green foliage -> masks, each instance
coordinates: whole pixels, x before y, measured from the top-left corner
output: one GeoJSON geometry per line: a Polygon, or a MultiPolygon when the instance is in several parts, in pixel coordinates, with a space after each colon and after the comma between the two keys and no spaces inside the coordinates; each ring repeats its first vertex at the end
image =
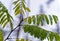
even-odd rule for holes
{"type": "Polygon", "coordinates": [[[60,41],[60,37],[56,32],[55,37],[56,41],[60,41]]]}
{"type": "Polygon", "coordinates": [[[49,36],[49,40],[52,41],[53,41],[54,38],[55,40],[56,41],[60,41],[60,36],[56,33],[50,32],[49,36]]]}
{"type": "Polygon", "coordinates": [[[19,41],[19,39],[16,39],[16,41],[19,41]]]}
{"type": "Polygon", "coordinates": [[[31,24],[31,20],[32,21],[30,16],[29,18],[28,16],[28,23],[31,24]]]}
{"type": "Polygon", "coordinates": [[[14,10],[15,14],[15,15],[22,14],[23,14],[25,10],[25,12],[30,12],[30,9],[25,5],[25,3],[26,5],[25,0],[20,1],[22,0],[17,0],[16,2],[15,0],[13,4],[16,6],[14,8],[15,12],[14,10]]]}
{"type": "Polygon", "coordinates": [[[0,41],[4,41],[4,36],[3,38],[4,34],[3,36],[3,32],[4,31],[0,30],[0,41]]]}
{"type": "Polygon", "coordinates": [[[48,15],[48,16],[44,14],[42,14],[40,15],[32,16],[24,19],[25,23],[27,20],[29,25],[30,24],[33,22],[33,24],[35,24],[39,26],[39,24],[42,25],[44,24],[44,20],[45,20],[47,24],[51,24],[52,26],[53,22],[53,18],[56,24],[58,21],[58,17],[54,15],[48,15]]]}
{"type": "Polygon", "coordinates": [[[58,16],[53,15],[53,17],[56,24],[58,19],[57,17],[58,16]]]}
{"type": "Polygon", "coordinates": [[[32,20],[34,25],[36,21],[35,18],[36,20],[35,16],[32,16],[32,20]]]}
{"type": "Polygon", "coordinates": [[[8,9],[0,2],[0,23],[3,27],[4,28],[7,24],[9,21],[11,28],[12,30],[13,28],[12,20],[13,20],[12,16],[8,13],[8,9]]]}
{"type": "MultiPolygon", "coordinates": [[[[53,41],[54,37],[56,40],[56,41],[60,41],[60,36],[56,33],[51,32],[43,29],[37,26],[42,25],[44,24],[44,20],[45,20],[47,24],[51,24],[52,26],[53,22],[52,20],[54,19],[55,23],[59,22],[58,21],[58,17],[54,15],[51,16],[51,15],[48,16],[44,14],[42,14],[40,15],[32,16],[24,19],[25,22],[28,21],[28,24],[32,24],[30,23],[36,24],[36,26],[31,25],[25,25],[23,26],[24,32],[27,32],[31,34],[31,35],[35,35],[33,36],[39,38],[43,41],[45,38],[48,38],[48,40],[53,41]],[[49,17],[49,18],[48,19],[48,17],[49,17]]],[[[13,29],[13,25],[12,22],[13,18],[12,17],[8,12],[7,8],[0,2],[0,23],[3,27],[3,28],[8,24],[6,23],[10,23],[11,29],[13,29]]],[[[14,5],[15,5],[14,9],[15,15],[20,14],[22,14],[26,12],[30,12],[30,10],[26,5],[25,0],[22,0],[20,3],[20,0],[16,0],[18,1],[14,1],[14,5]]],[[[0,41],[3,41],[3,34],[1,30],[0,33],[0,41]]],[[[24,39],[18,40],[20,39],[16,39],[16,41],[24,41],[24,39]]],[[[27,39],[26,41],[28,41],[27,39]]]]}
{"type": "Polygon", "coordinates": [[[38,26],[41,22],[39,21],[43,21],[41,19],[41,16],[37,15],[37,24],[38,26]]]}
{"type": "Polygon", "coordinates": [[[51,15],[49,15],[51,26],[53,23],[53,19],[51,15]]]}
{"type": "Polygon", "coordinates": [[[49,35],[49,37],[50,41],[53,41],[54,37],[54,34],[51,32],[49,35]]]}
{"type": "Polygon", "coordinates": [[[45,17],[47,24],[49,24],[49,20],[46,14],[45,17]]]}
{"type": "Polygon", "coordinates": [[[20,38],[22,39],[16,39],[16,41],[28,41],[28,39],[20,38]]]}
{"type": "Polygon", "coordinates": [[[43,29],[37,26],[31,25],[25,25],[23,26],[24,32],[27,32],[31,34],[32,35],[34,35],[34,37],[40,38],[42,41],[48,37],[49,40],[52,41],[53,41],[54,37],[56,40],[56,41],[60,41],[60,36],[56,33],[49,31],[43,29]]]}
{"type": "Polygon", "coordinates": [[[24,25],[23,27],[24,31],[30,33],[32,35],[34,35],[34,37],[41,38],[41,40],[44,40],[46,38],[48,31],[47,31],[36,26],[30,25],[24,25]]]}

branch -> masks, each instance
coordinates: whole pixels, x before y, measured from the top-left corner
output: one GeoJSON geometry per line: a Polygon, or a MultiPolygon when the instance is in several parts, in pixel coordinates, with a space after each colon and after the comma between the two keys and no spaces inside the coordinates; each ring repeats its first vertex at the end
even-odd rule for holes
{"type": "MultiPolygon", "coordinates": [[[[20,30],[21,27],[19,27],[17,31],[17,40],[19,38],[19,34],[20,30]]],[[[20,22],[20,26],[22,21],[21,21],[22,19],[23,21],[23,14],[21,12],[20,16],[20,20],[21,19],[20,22]]],[[[20,5],[22,5],[22,0],[19,1],[21,1],[20,5]]],[[[22,11],[22,6],[20,6],[20,7],[22,11]]]]}
{"type": "Polygon", "coordinates": [[[6,41],[8,38],[9,40],[9,37],[14,30],[18,27],[21,25],[19,25],[17,26],[12,30],[11,31],[5,40],[6,41]]]}
{"type": "Polygon", "coordinates": [[[21,24],[23,21],[23,16],[24,15],[20,14],[20,23],[12,30],[11,31],[5,40],[6,41],[14,30],[18,27],[22,25],[21,24]]]}
{"type": "Polygon", "coordinates": [[[22,27],[19,27],[17,31],[17,38],[18,40],[20,29],[22,27]]]}

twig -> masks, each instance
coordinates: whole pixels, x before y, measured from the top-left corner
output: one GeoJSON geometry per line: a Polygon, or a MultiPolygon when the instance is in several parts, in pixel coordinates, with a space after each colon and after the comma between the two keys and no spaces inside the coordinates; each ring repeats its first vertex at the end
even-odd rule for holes
{"type": "Polygon", "coordinates": [[[7,38],[10,39],[17,39],[15,38],[7,38]]]}
{"type": "Polygon", "coordinates": [[[5,40],[6,41],[8,38],[9,40],[9,37],[14,30],[18,27],[21,25],[19,25],[17,26],[12,30],[11,31],[5,40]]]}
{"type": "MultiPolygon", "coordinates": [[[[6,41],[8,38],[9,40],[9,37],[14,30],[18,27],[19,27],[18,32],[19,32],[20,27],[22,22],[23,22],[23,14],[20,14],[20,22],[17,27],[12,30],[11,31],[5,40],[6,41]]],[[[21,5],[21,9],[22,11],[22,7],[21,5]]],[[[21,1],[22,3],[22,0],[21,1]]],[[[18,33],[18,34],[19,34],[20,33],[18,33]]],[[[17,36],[18,38],[18,35],[17,36]]]]}
{"type": "Polygon", "coordinates": [[[22,21],[23,23],[23,18],[19,18],[21,19],[19,24],[17,25],[19,26],[17,26],[12,30],[11,31],[5,40],[6,41],[14,30],[18,27],[21,26],[22,21]]]}
{"type": "Polygon", "coordinates": [[[23,18],[22,17],[24,16],[20,16],[20,23],[17,25],[19,26],[17,26],[12,30],[11,31],[5,40],[6,41],[14,30],[18,27],[21,26],[22,21],[23,23],[23,18]]]}
{"type": "Polygon", "coordinates": [[[21,26],[20,28],[19,26],[17,33],[17,40],[19,38],[19,34],[21,26]]]}

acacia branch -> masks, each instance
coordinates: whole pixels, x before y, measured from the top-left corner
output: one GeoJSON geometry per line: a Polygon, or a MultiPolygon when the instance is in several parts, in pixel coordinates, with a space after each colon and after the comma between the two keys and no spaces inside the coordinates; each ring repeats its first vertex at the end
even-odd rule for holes
{"type": "Polygon", "coordinates": [[[21,25],[19,25],[17,26],[12,30],[11,31],[5,40],[6,41],[8,38],[9,40],[9,37],[14,30],[18,27],[21,25]]]}
{"type": "MultiPolygon", "coordinates": [[[[8,38],[9,40],[9,37],[14,30],[18,27],[19,28],[17,34],[17,39],[19,35],[19,31],[21,27],[20,28],[22,21],[23,23],[23,14],[21,12],[20,17],[20,22],[17,27],[12,30],[11,31],[5,40],[6,41],[8,38]]],[[[21,5],[21,9],[22,11],[22,7],[21,5]]],[[[22,2],[22,0],[20,0],[21,2],[22,2]]],[[[21,3],[21,4],[22,4],[22,3],[21,3]]]]}
{"type": "Polygon", "coordinates": [[[15,29],[20,27],[22,22],[23,22],[23,17],[21,13],[20,19],[20,23],[12,30],[11,31],[5,40],[6,41],[8,38],[9,40],[9,37],[11,34],[15,29]]]}
{"type": "Polygon", "coordinates": [[[21,27],[19,27],[17,31],[17,40],[19,38],[19,34],[20,30],[21,27]]]}

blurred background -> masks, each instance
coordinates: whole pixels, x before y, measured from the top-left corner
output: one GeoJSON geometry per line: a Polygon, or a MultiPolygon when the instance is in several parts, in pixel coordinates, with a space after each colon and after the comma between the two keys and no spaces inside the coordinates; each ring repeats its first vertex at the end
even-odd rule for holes
{"type": "MultiPolygon", "coordinates": [[[[31,12],[28,13],[27,11],[26,14],[23,16],[26,17],[34,15],[38,15],[43,13],[49,15],[54,15],[58,16],[59,20],[57,24],[54,23],[53,25],[49,25],[45,24],[46,25],[42,26],[43,29],[48,30],[54,32],[58,32],[56,33],[60,34],[60,0],[26,0],[26,3],[29,8],[30,8],[31,12]]],[[[6,7],[9,11],[9,13],[13,16],[14,20],[13,25],[14,23],[14,27],[16,27],[19,22],[19,17],[14,15],[13,6],[14,8],[13,1],[15,0],[0,0],[6,7]]],[[[23,29],[21,27],[20,34],[19,38],[23,38],[26,39],[26,38],[30,41],[30,40],[35,41],[41,41],[39,39],[34,37],[35,36],[32,36],[28,33],[24,33],[23,29]]],[[[6,27],[6,28],[3,29],[2,27],[0,27],[1,30],[2,28],[4,33],[4,37],[6,37],[4,39],[6,38],[10,31],[9,23],[6,27]]],[[[16,33],[17,29],[11,34],[12,35],[9,37],[13,38],[6,41],[15,41],[16,35],[16,33]]],[[[48,41],[46,38],[44,41],[48,41]]]]}

